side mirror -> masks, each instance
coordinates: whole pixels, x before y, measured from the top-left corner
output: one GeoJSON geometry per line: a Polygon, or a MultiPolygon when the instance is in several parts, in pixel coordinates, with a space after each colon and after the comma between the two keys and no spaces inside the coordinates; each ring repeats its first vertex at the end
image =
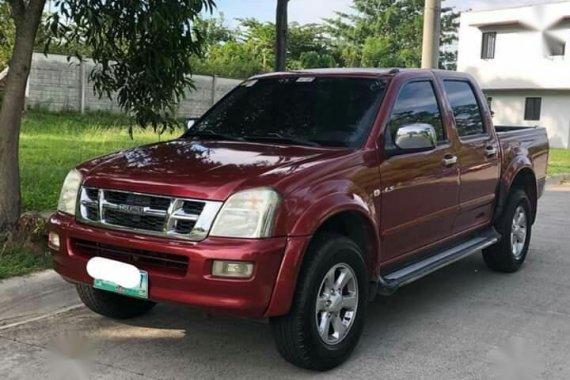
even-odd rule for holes
{"type": "Polygon", "coordinates": [[[191,129],[196,123],[198,120],[198,118],[187,118],[185,121],[184,125],[187,131],[191,129]]]}
{"type": "Polygon", "coordinates": [[[420,123],[415,123],[402,126],[397,131],[394,140],[394,144],[400,154],[418,152],[431,150],[436,148],[437,144],[437,135],[434,127],[428,124],[420,123]]]}

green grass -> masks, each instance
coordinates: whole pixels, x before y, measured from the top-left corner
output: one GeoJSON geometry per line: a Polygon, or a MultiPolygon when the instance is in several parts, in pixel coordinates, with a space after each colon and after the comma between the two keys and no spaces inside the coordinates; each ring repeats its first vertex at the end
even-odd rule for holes
{"type": "Polygon", "coordinates": [[[570,149],[557,149],[553,148],[550,152],[549,165],[549,169],[548,171],[550,175],[561,174],[570,174],[570,149]]]}
{"type": "Polygon", "coordinates": [[[100,113],[81,115],[74,113],[51,113],[36,111],[29,111],[24,118],[20,138],[20,162],[22,182],[23,204],[23,211],[37,211],[52,210],[56,208],[60,189],[63,181],[68,171],[80,163],[92,158],[131,147],[176,137],[180,132],[174,134],[166,133],[160,137],[152,130],[133,129],[133,139],[129,136],[128,129],[132,125],[132,120],[127,117],[100,113]]]}
{"type": "Polygon", "coordinates": [[[44,255],[37,255],[24,251],[12,251],[0,254],[0,280],[11,277],[29,274],[38,271],[51,268],[52,261],[48,253],[44,255]]]}

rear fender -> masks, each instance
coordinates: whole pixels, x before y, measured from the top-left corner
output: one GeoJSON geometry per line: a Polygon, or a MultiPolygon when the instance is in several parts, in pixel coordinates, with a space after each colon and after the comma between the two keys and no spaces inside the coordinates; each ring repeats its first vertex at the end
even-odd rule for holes
{"type": "Polygon", "coordinates": [[[510,164],[506,170],[504,170],[500,183],[498,193],[498,199],[494,221],[498,220],[503,212],[514,184],[521,175],[527,175],[524,173],[531,173],[534,183],[528,184],[530,191],[529,197],[533,206],[534,215],[533,216],[533,222],[536,214],[537,195],[538,193],[537,183],[532,162],[527,156],[519,155],[510,164]]]}

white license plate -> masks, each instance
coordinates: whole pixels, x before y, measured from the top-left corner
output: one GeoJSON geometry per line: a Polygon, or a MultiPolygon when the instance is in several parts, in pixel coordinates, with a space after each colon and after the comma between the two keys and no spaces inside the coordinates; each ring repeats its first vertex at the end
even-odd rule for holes
{"type": "Polygon", "coordinates": [[[93,283],[93,287],[99,289],[116,293],[132,297],[148,299],[148,273],[140,270],[132,265],[109,259],[98,257],[91,258],[87,265],[87,270],[90,276],[94,279],[93,283]]]}

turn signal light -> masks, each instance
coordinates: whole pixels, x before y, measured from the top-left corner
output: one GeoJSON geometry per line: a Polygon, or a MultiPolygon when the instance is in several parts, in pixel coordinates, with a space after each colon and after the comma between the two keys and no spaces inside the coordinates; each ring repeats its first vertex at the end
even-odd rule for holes
{"type": "Polygon", "coordinates": [[[58,234],[54,232],[49,232],[48,239],[48,243],[49,247],[55,250],[59,250],[60,246],[60,238],[58,234]]]}

